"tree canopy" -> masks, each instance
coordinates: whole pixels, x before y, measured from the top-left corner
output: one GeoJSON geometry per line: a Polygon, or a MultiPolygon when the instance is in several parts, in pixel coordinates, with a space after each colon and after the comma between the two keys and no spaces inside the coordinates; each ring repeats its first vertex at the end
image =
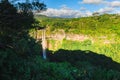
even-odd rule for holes
{"type": "Polygon", "coordinates": [[[43,3],[41,3],[38,1],[29,2],[29,0],[26,0],[26,2],[21,2],[21,0],[18,0],[16,4],[13,3],[13,4],[8,0],[1,0],[0,5],[0,36],[3,42],[5,41],[2,39],[7,39],[5,38],[13,40],[13,37],[18,37],[19,35],[19,37],[25,33],[27,33],[30,28],[32,28],[37,27],[32,25],[34,24],[38,24],[34,18],[33,11],[39,11],[46,10],[46,5],[43,3]]]}

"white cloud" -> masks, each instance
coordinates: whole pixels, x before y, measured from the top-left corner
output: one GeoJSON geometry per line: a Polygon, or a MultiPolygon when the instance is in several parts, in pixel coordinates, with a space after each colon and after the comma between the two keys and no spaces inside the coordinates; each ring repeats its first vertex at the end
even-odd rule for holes
{"type": "Polygon", "coordinates": [[[81,11],[85,11],[88,10],[84,7],[81,7],[80,9],[81,11]]]}
{"type": "Polygon", "coordinates": [[[102,8],[95,12],[99,12],[101,14],[113,12],[115,9],[111,7],[104,7],[106,8],[102,8]]]}
{"type": "Polygon", "coordinates": [[[112,7],[120,7],[120,1],[114,1],[110,2],[107,2],[108,5],[112,7]]]}
{"type": "MultiPolygon", "coordinates": [[[[102,3],[103,0],[83,0],[82,3],[87,4],[98,4],[102,3]]],[[[81,3],[80,1],[79,3],[81,3]]]]}
{"type": "Polygon", "coordinates": [[[86,15],[91,16],[92,16],[93,13],[89,11],[86,11],[86,15]]]}
{"type": "MultiPolygon", "coordinates": [[[[93,13],[92,11],[88,11],[85,7],[81,7],[80,10],[75,10],[68,7],[64,4],[65,5],[61,5],[60,8],[61,9],[49,8],[48,7],[47,11],[41,13],[37,13],[40,14],[45,15],[51,17],[56,17],[71,18],[75,18],[79,17],[92,16],[93,13]]],[[[120,1],[116,1],[116,0],[111,2],[106,0],[84,0],[81,2],[78,3],[92,4],[104,4],[105,8],[102,8],[96,11],[93,12],[95,12],[99,12],[100,14],[109,13],[120,13],[119,9],[118,11],[116,7],[120,7],[120,1]]]]}
{"type": "Polygon", "coordinates": [[[45,15],[51,17],[59,17],[70,18],[74,18],[87,16],[91,16],[93,14],[89,11],[87,11],[83,13],[82,12],[78,10],[74,10],[66,7],[67,8],[63,7],[59,9],[48,8],[47,11],[41,13],[37,13],[40,14],[45,15]]]}
{"type": "Polygon", "coordinates": [[[120,11],[118,11],[115,13],[120,15],[120,11]]]}

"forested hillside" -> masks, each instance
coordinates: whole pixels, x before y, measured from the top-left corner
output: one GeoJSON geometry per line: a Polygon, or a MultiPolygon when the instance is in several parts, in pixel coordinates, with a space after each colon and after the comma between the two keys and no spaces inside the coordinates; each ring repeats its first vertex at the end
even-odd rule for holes
{"type": "MultiPolygon", "coordinates": [[[[38,16],[34,17],[39,21],[42,22],[41,26],[46,26],[46,32],[47,46],[48,50],[49,50],[53,50],[51,52],[49,51],[48,52],[49,57],[50,61],[57,62],[68,62],[73,66],[80,70],[80,72],[80,73],[76,71],[78,73],[77,76],[77,80],[86,80],[84,79],[93,80],[91,79],[100,80],[115,79],[114,76],[118,76],[116,74],[112,74],[111,71],[111,70],[115,70],[116,71],[115,69],[120,70],[116,68],[120,67],[119,66],[120,60],[120,41],[119,43],[120,37],[120,15],[116,14],[103,14],[103,15],[87,17],[77,18],[54,18],[43,16],[38,16]],[[82,71],[83,69],[83,72],[81,72],[82,71]],[[105,68],[105,72],[104,70],[105,68]],[[95,69],[95,73],[94,71],[95,69]]],[[[41,40],[41,31],[38,30],[37,35],[39,40],[40,38],[41,40]]],[[[30,34],[34,37],[34,36],[31,32],[35,32],[32,30],[31,29],[30,34]]],[[[120,74],[116,73],[119,75],[120,75],[120,74]]],[[[112,72],[115,73],[117,72],[112,72]]]]}
{"type": "Polygon", "coordinates": [[[120,27],[120,15],[116,14],[104,14],[102,15],[89,17],[73,18],[52,18],[43,16],[39,17],[41,16],[36,16],[37,19],[41,21],[43,25],[47,25],[49,26],[51,31],[54,31],[58,29],[62,29],[65,30],[66,33],[84,34],[95,36],[93,35],[113,35],[111,34],[119,35],[120,31],[119,29],[120,27]]]}
{"type": "MultiPolygon", "coordinates": [[[[59,49],[76,50],[89,50],[97,53],[106,55],[106,56],[110,57],[114,60],[118,62],[120,62],[119,58],[120,52],[120,41],[119,43],[120,37],[120,15],[116,14],[103,14],[103,15],[87,17],[75,18],[52,18],[44,16],[36,16],[37,20],[39,20],[42,22],[41,26],[47,25],[46,32],[46,37],[48,37],[48,47],[50,50],[54,50],[54,51],[59,49]]],[[[39,30],[38,33],[38,39],[41,35],[41,33],[39,30]]]]}
{"type": "Polygon", "coordinates": [[[119,35],[120,33],[119,29],[120,25],[119,21],[120,17],[119,15],[113,15],[105,14],[100,16],[96,16],[79,18],[72,18],[67,19],[63,18],[52,18],[44,16],[35,16],[32,11],[33,10],[42,11],[46,10],[46,6],[44,3],[38,2],[34,2],[30,3],[26,0],[26,2],[20,3],[15,4],[14,1],[5,0],[1,0],[0,3],[0,80],[120,80],[120,45],[119,41],[120,37],[119,35]],[[46,60],[42,58],[42,52],[41,31],[45,26],[46,28],[46,43],[47,45],[46,50],[47,54],[47,58],[46,60]]]}

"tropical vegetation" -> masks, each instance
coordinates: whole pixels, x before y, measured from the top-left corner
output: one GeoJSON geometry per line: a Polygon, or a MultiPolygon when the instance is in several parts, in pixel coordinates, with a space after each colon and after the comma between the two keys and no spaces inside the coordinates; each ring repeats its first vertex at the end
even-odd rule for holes
{"type": "Polygon", "coordinates": [[[13,3],[7,0],[1,0],[0,3],[0,79],[3,80],[120,80],[120,59],[119,61],[120,50],[119,52],[120,47],[119,38],[120,40],[119,32],[120,24],[119,22],[120,16],[115,14],[112,15],[106,14],[98,16],[87,17],[79,18],[72,18],[68,19],[62,18],[52,18],[44,16],[34,16],[32,10],[35,10],[40,9],[37,11],[46,10],[46,5],[42,3],[38,2],[28,3],[30,2],[20,3],[16,5],[13,3]],[[42,29],[45,25],[46,27],[46,38],[48,45],[47,50],[46,48],[47,54],[47,60],[42,59],[42,48],[40,34],[41,36],[41,31],[37,29],[42,29]],[[61,38],[57,38],[53,37],[56,35],[61,38]],[[76,38],[79,37],[78,39],[76,38]]]}

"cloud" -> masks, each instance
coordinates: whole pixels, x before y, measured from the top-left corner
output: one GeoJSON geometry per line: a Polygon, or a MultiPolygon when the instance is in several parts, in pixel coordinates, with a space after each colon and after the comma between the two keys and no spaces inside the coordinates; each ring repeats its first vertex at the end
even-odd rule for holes
{"type": "Polygon", "coordinates": [[[89,11],[86,11],[85,15],[86,13],[85,17],[86,16],[89,15],[87,16],[92,16],[93,13],[89,11]]]}
{"type": "Polygon", "coordinates": [[[104,7],[106,8],[102,8],[95,12],[99,12],[101,14],[113,12],[115,9],[111,7],[104,7]]]}
{"type": "Polygon", "coordinates": [[[120,1],[113,1],[111,2],[107,0],[84,0],[81,2],[78,3],[91,4],[103,4],[106,6],[103,8],[99,9],[95,11],[91,11],[86,9],[85,7],[81,7],[79,10],[75,10],[70,8],[65,5],[65,4],[60,6],[60,9],[50,8],[47,9],[47,11],[40,13],[36,13],[39,14],[45,15],[51,17],[55,17],[70,18],[76,18],[81,17],[92,16],[93,12],[97,12],[101,14],[108,13],[115,13],[113,14],[118,13],[120,13],[120,11],[116,9],[119,7],[120,7],[120,1]]]}
{"type": "Polygon", "coordinates": [[[114,13],[119,14],[120,14],[120,9],[116,9],[114,12],[114,13]]]}
{"type": "Polygon", "coordinates": [[[89,11],[87,11],[83,13],[81,12],[83,11],[75,10],[65,7],[63,7],[59,9],[49,8],[48,7],[47,11],[40,13],[36,13],[38,14],[47,15],[45,16],[53,17],[57,17],[70,18],[75,18],[87,16],[91,16],[93,14],[89,11]]]}
{"type": "Polygon", "coordinates": [[[120,11],[115,11],[117,12],[115,13],[120,15],[120,11]]]}
{"type": "Polygon", "coordinates": [[[84,0],[81,2],[78,3],[90,4],[99,4],[103,2],[103,0],[84,0]]]}
{"type": "Polygon", "coordinates": [[[88,10],[84,7],[81,7],[80,9],[81,11],[85,11],[88,10]]]}
{"type": "Polygon", "coordinates": [[[110,2],[106,2],[109,6],[114,7],[120,7],[120,1],[114,1],[110,2]]]}

